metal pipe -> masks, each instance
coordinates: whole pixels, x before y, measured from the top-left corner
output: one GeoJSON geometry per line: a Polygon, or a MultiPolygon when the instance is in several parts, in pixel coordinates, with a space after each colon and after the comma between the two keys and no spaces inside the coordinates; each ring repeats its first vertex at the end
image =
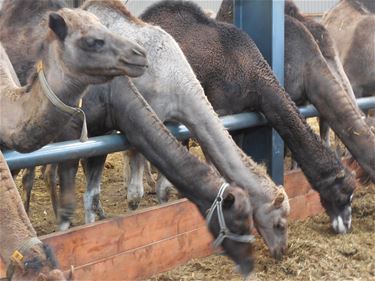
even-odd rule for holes
{"type": "MultiPolygon", "coordinates": [[[[5,151],[4,155],[10,169],[18,169],[51,163],[64,161],[72,159],[83,158],[121,151],[129,149],[131,146],[126,137],[118,134],[90,138],[87,142],[82,143],[77,140],[50,144],[40,149],[33,152],[24,154],[13,151],[5,151]]],[[[267,120],[263,115],[258,113],[242,113],[238,114],[221,117],[224,126],[229,130],[237,130],[251,127],[267,125],[267,120]]],[[[188,129],[183,125],[166,125],[174,136],[181,140],[190,137],[188,129]]],[[[359,107],[364,110],[375,108],[375,97],[362,98],[357,100],[359,107]]],[[[311,105],[299,107],[299,110],[306,118],[318,116],[318,111],[311,105]]]]}

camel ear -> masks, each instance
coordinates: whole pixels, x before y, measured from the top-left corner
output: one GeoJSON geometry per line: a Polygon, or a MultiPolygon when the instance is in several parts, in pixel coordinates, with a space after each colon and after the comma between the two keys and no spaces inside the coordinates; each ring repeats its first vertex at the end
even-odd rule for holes
{"type": "Polygon", "coordinates": [[[57,13],[52,12],[52,13],[49,14],[49,28],[55,33],[58,38],[62,41],[66,38],[67,32],[67,26],[65,21],[63,17],[57,13]]]}
{"type": "Polygon", "coordinates": [[[272,203],[272,205],[276,208],[280,208],[285,198],[283,187],[279,187],[279,190],[276,195],[272,203]]]}
{"type": "Polygon", "coordinates": [[[235,201],[235,197],[232,193],[228,193],[226,197],[223,200],[223,208],[229,209],[234,203],[235,201]]]}

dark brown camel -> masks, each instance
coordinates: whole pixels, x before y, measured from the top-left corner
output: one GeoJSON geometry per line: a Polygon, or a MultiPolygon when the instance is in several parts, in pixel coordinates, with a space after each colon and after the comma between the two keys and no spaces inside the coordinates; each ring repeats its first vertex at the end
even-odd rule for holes
{"type": "Polygon", "coordinates": [[[320,194],[322,203],[331,218],[334,229],[339,233],[346,233],[350,227],[351,219],[351,199],[355,184],[354,177],[341,163],[329,149],[325,147],[299,114],[295,105],[277,81],[271,70],[248,35],[229,24],[217,22],[209,18],[193,3],[177,1],[162,1],[148,8],[141,17],[145,21],[159,25],[172,35],[180,45],[203,87],[207,96],[215,109],[220,115],[237,113],[246,110],[259,110],[265,115],[270,123],[281,135],[312,185],[320,194]],[[227,108],[227,104],[231,104],[231,109],[227,108]]]}
{"type": "MultiPolygon", "coordinates": [[[[188,153],[172,136],[152,111],[143,98],[135,89],[125,76],[114,80],[109,84],[89,87],[85,93],[99,95],[99,99],[111,100],[112,107],[111,114],[108,118],[113,118],[114,123],[107,125],[125,132],[132,144],[143,153],[158,167],[164,172],[183,194],[197,205],[202,215],[206,215],[207,210],[215,203],[221,186],[225,187],[221,196],[223,214],[226,226],[218,221],[218,214],[214,213],[211,221],[208,222],[210,231],[216,236],[228,255],[239,265],[242,273],[246,276],[251,271],[252,265],[249,254],[251,249],[249,242],[251,225],[251,211],[248,194],[234,184],[223,184],[227,182],[214,172],[213,169],[204,164],[188,153]],[[228,235],[222,236],[224,230],[228,235]],[[191,171],[186,174],[186,170],[191,171]]],[[[268,208],[280,209],[284,203],[284,192],[281,188],[268,208]]],[[[80,127],[80,120],[74,119],[71,127],[80,127]]],[[[19,64],[28,65],[26,61],[18,61],[19,64]]],[[[131,18],[132,24],[137,20],[131,18]]],[[[25,52],[20,47],[19,52],[25,52]]],[[[108,120],[104,118],[104,123],[108,120]]]]}
{"type": "MultiPolygon", "coordinates": [[[[141,75],[144,71],[147,61],[142,48],[136,44],[117,36],[110,32],[89,12],[75,10],[63,9],[58,12],[52,12],[46,15],[44,24],[39,27],[41,31],[39,49],[35,49],[38,54],[39,65],[38,72],[33,74],[29,84],[21,88],[19,81],[4,49],[0,43],[0,147],[29,151],[34,150],[52,141],[73,116],[53,105],[46,95],[54,93],[60,100],[70,105],[75,105],[82,96],[85,89],[89,83],[102,83],[110,80],[116,76],[126,74],[134,76],[141,75]],[[90,48],[88,42],[102,41],[107,47],[100,52],[94,48],[90,48]],[[123,60],[136,63],[138,65],[124,64],[123,60]],[[89,57],[93,58],[92,62],[85,61],[89,57]]],[[[0,152],[0,254],[8,266],[8,278],[14,280],[65,280],[61,271],[55,269],[57,265],[54,260],[49,249],[38,240],[24,209],[21,200],[4,159],[0,152]],[[20,253],[11,262],[9,258],[14,253],[20,253]]],[[[3,14],[2,21],[7,15],[3,14]]]]}

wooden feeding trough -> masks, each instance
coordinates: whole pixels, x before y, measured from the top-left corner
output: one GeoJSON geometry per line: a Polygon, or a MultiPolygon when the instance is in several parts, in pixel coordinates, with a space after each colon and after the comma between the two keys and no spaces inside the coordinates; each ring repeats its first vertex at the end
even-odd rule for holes
{"type": "MultiPolygon", "coordinates": [[[[61,268],[67,271],[74,267],[74,280],[139,280],[160,272],[166,271],[185,263],[193,258],[202,257],[212,254],[211,243],[212,238],[206,227],[205,222],[194,205],[185,198],[168,204],[144,209],[133,213],[98,222],[90,225],[80,226],[67,231],[50,234],[40,237],[44,242],[53,248],[61,268]]],[[[290,199],[291,211],[290,219],[302,219],[322,212],[318,194],[311,189],[303,174],[298,170],[285,175],[285,187],[290,199]]],[[[4,264],[0,262],[0,278],[5,277],[5,269],[4,264]]]]}

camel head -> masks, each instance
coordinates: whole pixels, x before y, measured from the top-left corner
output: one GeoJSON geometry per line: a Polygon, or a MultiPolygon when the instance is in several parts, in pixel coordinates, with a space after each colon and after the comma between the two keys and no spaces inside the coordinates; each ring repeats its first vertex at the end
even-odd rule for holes
{"type": "Polygon", "coordinates": [[[132,77],[136,77],[142,75],[145,71],[147,64],[146,54],[144,49],[136,43],[130,41],[111,32],[103,25],[99,21],[94,15],[86,11],[77,9],[75,10],[65,8],[49,14],[48,23],[50,30],[49,38],[52,38],[52,46],[58,55],[58,62],[69,76],[74,77],[88,84],[93,84],[104,83],[116,76],[125,75],[132,77]]]}
{"type": "Polygon", "coordinates": [[[287,248],[287,237],[288,239],[287,227],[288,225],[287,220],[290,210],[288,198],[284,188],[280,185],[272,201],[268,203],[259,204],[256,210],[254,210],[254,220],[255,226],[258,231],[264,239],[274,258],[280,260],[286,252],[287,248]]]}
{"type": "Polygon", "coordinates": [[[345,168],[337,174],[335,178],[330,180],[332,180],[331,188],[320,191],[321,199],[321,203],[326,210],[330,218],[334,231],[339,234],[346,234],[350,230],[351,226],[351,217],[352,212],[351,205],[353,196],[354,188],[356,185],[355,177],[355,173],[352,172],[345,168]]]}
{"type": "MultiPolygon", "coordinates": [[[[226,229],[230,232],[229,236],[231,235],[239,236],[248,241],[237,241],[230,237],[226,238],[216,245],[216,241],[220,240],[220,235],[227,232],[222,229],[219,220],[219,216],[217,212],[217,207],[213,212],[210,220],[208,217],[210,216],[208,212],[207,221],[209,228],[215,238],[214,246],[222,246],[224,248],[225,252],[236,264],[238,269],[245,277],[249,275],[253,268],[253,261],[251,256],[252,252],[252,247],[251,243],[253,239],[250,232],[253,228],[252,221],[252,209],[249,202],[247,193],[240,188],[232,184],[225,190],[225,191],[222,197],[222,207],[226,229]]],[[[208,211],[213,209],[212,205],[208,211]]]]}
{"type": "Polygon", "coordinates": [[[42,281],[66,281],[67,279],[64,274],[61,270],[57,269],[57,263],[53,254],[51,250],[48,246],[39,244],[32,247],[28,252],[28,254],[23,257],[22,261],[17,261],[13,260],[11,271],[12,273],[9,280],[31,281],[29,280],[42,281]]]}

